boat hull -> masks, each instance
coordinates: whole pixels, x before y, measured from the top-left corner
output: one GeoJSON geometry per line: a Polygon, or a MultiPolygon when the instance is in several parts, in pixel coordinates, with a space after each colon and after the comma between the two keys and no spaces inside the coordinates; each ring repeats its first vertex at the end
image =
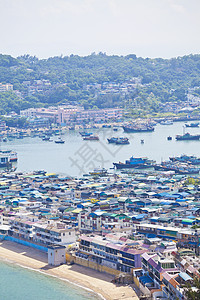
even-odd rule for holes
{"type": "Polygon", "coordinates": [[[143,169],[152,168],[155,166],[148,164],[133,164],[117,163],[113,163],[113,164],[116,168],[117,169],[135,169],[133,168],[139,169],[143,169]]]}
{"type": "Polygon", "coordinates": [[[192,136],[188,137],[178,136],[176,138],[177,141],[181,141],[192,140],[199,140],[200,139],[200,135],[196,136],[192,136]]]}
{"type": "Polygon", "coordinates": [[[145,132],[153,132],[154,130],[153,126],[152,128],[139,128],[141,129],[132,128],[124,126],[122,126],[122,127],[124,131],[124,132],[129,133],[145,132]]]}

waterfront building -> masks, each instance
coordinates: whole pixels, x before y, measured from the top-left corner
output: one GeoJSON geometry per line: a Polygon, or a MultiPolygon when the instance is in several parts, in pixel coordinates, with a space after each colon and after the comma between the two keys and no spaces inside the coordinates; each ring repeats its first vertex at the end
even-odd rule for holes
{"type": "Polygon", "coordinates": [[[47,245],[54,244],[64,245],[68,245],[75,242],[76,238],[75,229],[69,226],[66,226],[64,223],[58,222],[57,223],[52,221],[51,224],[44,224],[46,223],[40,224],[41,223],[34,224],[34,235],[33,239],[35,242],[47,245]]]}
{"type": "Polygon", "coordinates": [[[66,263],[66,248],[65,246],[55,245],[50,245],[52,246],[48,246],[48,265],[58,266],[62,264],[66,263]]]}
{"type": "Polygon", "coordinates": [[[123,113],[123,109],[119,108],[100,109],[94,110],[86,110],[81,106],[75,106],[69,105],[67,106],[63,106],[44,108],[31,108],[24,110],[20,111],[20,115],[23,117],[30,117],[47,118],[53,120],[53,122],[60,124],[82,124],[85,122],[90,122],[88,121],[97,122],[106,122],[110,120],[114,120],[119,119],[121,118],[123,113]]]}
{"type": "Polygon", "coordinates": [[[46,246],[53,244],[66,245],[73,243],[76,241],[75,229],[61,222],[51,221],[43,221],[36,218],[32,218],[29,216],[25,217],[20,218],[10,217],[9,223],[10,227],[9,231],[10,235],[17,238],[21,238],[28,241],[32,241],[34,243],[42,244],[46,246]]]}
{"type": "Polygon", "coordinates": [[[121,272],[130,273],[135,269],[141,269],[141,255],[148,251],[142,247],[142,241],[135,241],[128,239],[124,238],[123,235],[118,234],[118,235],[109,234],[104,237],[97,235],[81,235],[79,238],[79,250],[75,254],[75,263],[81,264],[87,261],[88,263],[91,262],[98,265],[103,269],[108,272],[114,270],[119,271],[114,274],[121,272]],[[105,269],[102,267],[106,267],[105,269]]]}

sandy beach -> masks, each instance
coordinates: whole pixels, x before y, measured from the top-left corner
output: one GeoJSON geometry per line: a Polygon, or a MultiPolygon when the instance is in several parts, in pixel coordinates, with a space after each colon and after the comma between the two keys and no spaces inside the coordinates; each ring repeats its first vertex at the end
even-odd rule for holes
{"type": "Polygon", "coordinates": [[[7,241],[0,242],[0,259],[4,260],[8,260],[14,263],[40,271],[50,275],[56,276],[63,279],[66,279],[71,282],[92,290],[96,293],[102,295],[106,299],[110,300],[125,299],[135,299],[133,300],[139,299],[131,286],[122,286],[111,283],[113,276],[95,271],[88,268],[76,265],[63,265],[56,267],[49,267],[47,263],[47,254],[29,247],[23,246],[19,244],[7,241]]]}

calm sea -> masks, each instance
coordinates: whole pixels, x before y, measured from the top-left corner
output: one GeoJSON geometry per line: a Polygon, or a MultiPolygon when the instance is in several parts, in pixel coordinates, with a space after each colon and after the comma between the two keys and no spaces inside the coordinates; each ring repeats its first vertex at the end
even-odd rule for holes
{"type": "Polygon", "coordinates": [[[53,300],[88,300],[101,299],[94,294],[73,285],[69,283],[47,275],[42,274],[38,272],[23,268],[19,266],[14,265],[10,263],[0,262],[0,299],[3,300],[53,300]]]}
{"type": "MultiPolygon", "coordinates": [[[[176,134],[183,134],[183,128],[184,122],[177,122],[172,125],[157,125],[154,132],[144,133],[138,133],[124,134],[122,127],[116,133],[111,129],[87,130],[99,135],[100,141],[84,141],[78,131],[68,131],[63,137],[65,144],[57,144],[53,142],[42,141],[40,138],[25,138],[21,140],[13,140],[6,143],[2,142],[1,149],[11,149],[18,151],[18,157],[17,170],[22,171],[45,170],[50,173],[54,172],[74,176],[80,176],[97,167],[104,167],[108,169],[113,167],[113,162],[124,161],[132,156],[145,156],[155,160],[159,163],[163,160],[166,160],[170,156],[185,154],[200,156],[200,141],[175,141],[176,134]],[[107,139],[112,136],[125,137],[129,137],[131,144],[122,146],[118,145],[108,144],[107,139]],[[172,136],[172,141],[167,140],[167,136],[172,136]],[[141,144],[141,139],[144,139],[144,144],[141,144]]],[[[185,131],[193,134],[200,134],[200,128],[189,128],[185,131]]],[[[58,137],[53,137],[54,141],[58,137]]]]}

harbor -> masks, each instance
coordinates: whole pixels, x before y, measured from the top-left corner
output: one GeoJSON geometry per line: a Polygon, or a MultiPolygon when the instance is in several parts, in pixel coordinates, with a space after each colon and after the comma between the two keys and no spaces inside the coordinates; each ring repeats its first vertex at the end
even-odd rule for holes
{"type": "MultiPolygon", "coordinates": [[[[71,176],[80,176],[98,167],[105,167],[107,170],[113,167],[113,162],[123,162],[132,156],[137,157],[147,157],[152,160],[155,160],[158,164],[173,156],[178,156],[184,154],[200,156],[199,140],[192,140],[176,141],[175,137],[179,134],[182,135],[183,129],[185,122],[174,122],[173,125],[165,126],[157,124],[153,132],[124,133],[122,127],[117,127],[119,131],[115,132],[112,127],[108,128],[93,128],[81,130],[79,129],[74,130],[62,129],[61,139],[65,142],[61,144],[54,143],[60,135],[59,128],[51,137],[52,142],[41,140],[43,135],[32,137],[26,136],[21,139],[14,138],[5,142],[1,142],[1,150],[13,150],[18,153],[17,171],[22,172],[26,171],[39,170],[43,169],[52,172],[67,174],[71,176]],[[109,144],[107,139],[113,138],[112,137],[121,138],[119,137],[128,138],[130,144],[122,145],[115,145],[115,143],[109,144]],[[99,140],[91,141],[84,140],[79,131],[85,131],[99,137],[99,140]],[[168,140],[169,136],[173,139],[168,140]]],[[[198,128],[186,128],[191,135],[199,135],[200,129],[198,128]]]]}

